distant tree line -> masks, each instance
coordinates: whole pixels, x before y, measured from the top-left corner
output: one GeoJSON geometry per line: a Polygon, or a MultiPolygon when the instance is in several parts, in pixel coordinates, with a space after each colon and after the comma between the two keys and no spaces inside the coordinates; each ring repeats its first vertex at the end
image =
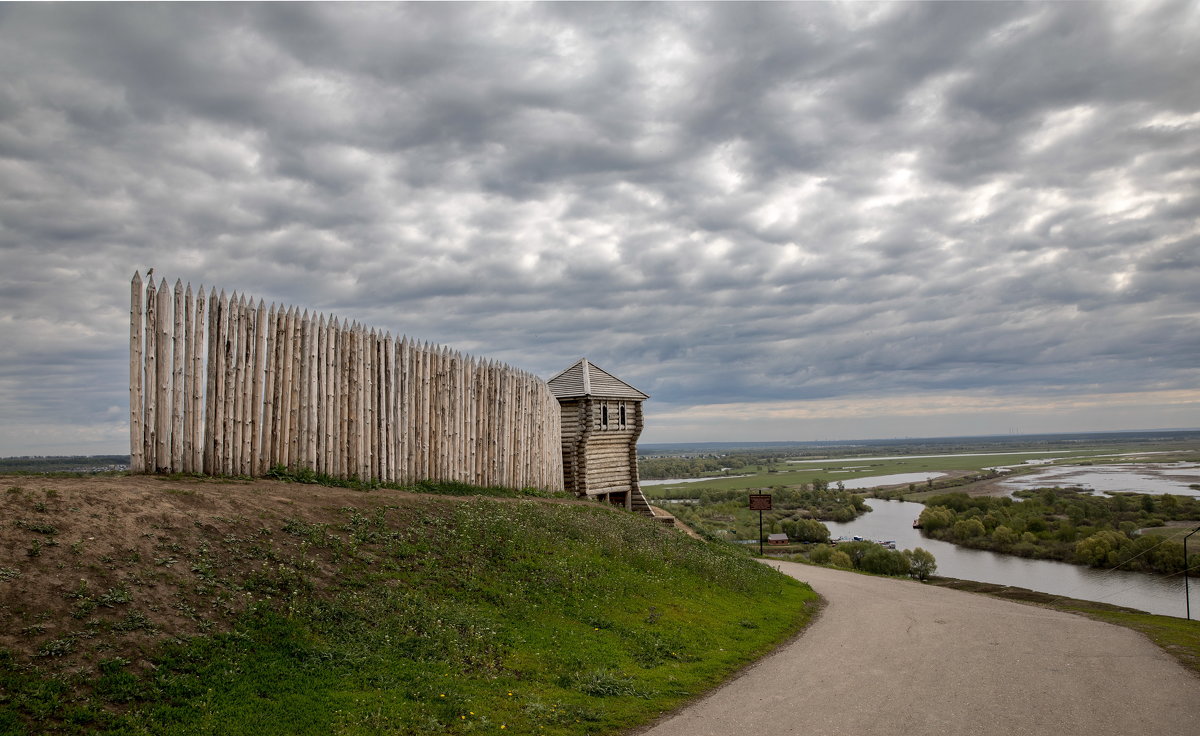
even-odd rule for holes
{"type": "MultiPolygon", "coordinates": [[[[772,496],[773,511],[765,517],[768,522],[781,522],[809,518],[839,522],[849,522],[871,509],[865,504],[864,496],[839,489],[830,489],[825,481],[818,479],[810,483],[794,487],[774,486],[769,491],[772,496]]],[[[742,505],[746,505],[748,492],[743,489],[726,490],[704,490],[700,496],[698,507],[713,506],[733,502],[742,505]]]]}
{"type": "Polygon", "coordinates": [[[1140,533],[1141,529],[1164,526],[1168,521],[1193,521],[1200,525],[1200,499],[1182,496],[1121,493],[1106,497],[1075,488],[1049,488],[1016,492],[1020,500],[1004,497],[970,497],[963,493],[944,494],[928,498],[919,519],[924,535],[968,547],[1034,558],[1052,559],[1083,565],[1170,574],[1200,565],[1200,554],[1190,553],[1190,565],[1185,563],[1182,543],[1161,535],[1140,533]]]}

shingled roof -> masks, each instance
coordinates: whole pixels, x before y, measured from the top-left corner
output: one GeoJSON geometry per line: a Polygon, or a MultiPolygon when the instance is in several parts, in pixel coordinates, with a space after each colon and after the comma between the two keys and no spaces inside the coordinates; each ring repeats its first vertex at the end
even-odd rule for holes
{"type": "Polygon", "coordinates": [[[648,399],[648,395],[592,364],[585,357],[546,381],[552,393],[559,399],[589,396],[608,398],[643,400],[648,399]]]}

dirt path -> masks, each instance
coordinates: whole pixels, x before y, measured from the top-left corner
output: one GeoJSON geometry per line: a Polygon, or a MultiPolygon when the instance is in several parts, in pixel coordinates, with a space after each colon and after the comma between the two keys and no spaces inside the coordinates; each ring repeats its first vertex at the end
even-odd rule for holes
{"type": "Polygon", "coordinates": [[[1033,735],[1125,736],[1133,733],[1193,735],[1200,732],[1200,680],[1135,632],[1077,616],[963,592],[783,562],[771,562],[787,574],[810,583],[829,602],[818,621],[799,638],[714,693],[645,732],[644,736],[731,736],[735,734],[884,736],[1033,735]]]}

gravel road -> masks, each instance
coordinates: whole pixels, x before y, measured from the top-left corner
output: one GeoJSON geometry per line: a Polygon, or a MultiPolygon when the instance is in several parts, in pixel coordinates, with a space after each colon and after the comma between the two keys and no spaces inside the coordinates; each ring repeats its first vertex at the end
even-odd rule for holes
{"type": "Polygon", "coordinates": [[[803,635],[712,694],[642,732],[643,736],[731,736],[738,734],[827,736],[1086,735],[1200,735],[1200,680],[1134,631],[1077,616],[959,591],[784,562],[769,563],[808,583],[829,602],[817,621],[803,635]]]}

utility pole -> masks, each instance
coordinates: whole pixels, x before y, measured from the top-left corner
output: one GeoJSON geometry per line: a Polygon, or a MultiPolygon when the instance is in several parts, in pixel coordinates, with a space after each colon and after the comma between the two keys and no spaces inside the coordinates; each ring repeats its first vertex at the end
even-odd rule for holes
{"type": "Polygon", "coordinates": [[[1184,565],[1185,599],[1186,617],[1190,621],[1190,606],[1189,571],[1188,567],[1189,563],[1187,551],[1187,539],[1200,530],[1200,526],[1185,535],[1183,539],[1184,557],[1184,565]]]}

